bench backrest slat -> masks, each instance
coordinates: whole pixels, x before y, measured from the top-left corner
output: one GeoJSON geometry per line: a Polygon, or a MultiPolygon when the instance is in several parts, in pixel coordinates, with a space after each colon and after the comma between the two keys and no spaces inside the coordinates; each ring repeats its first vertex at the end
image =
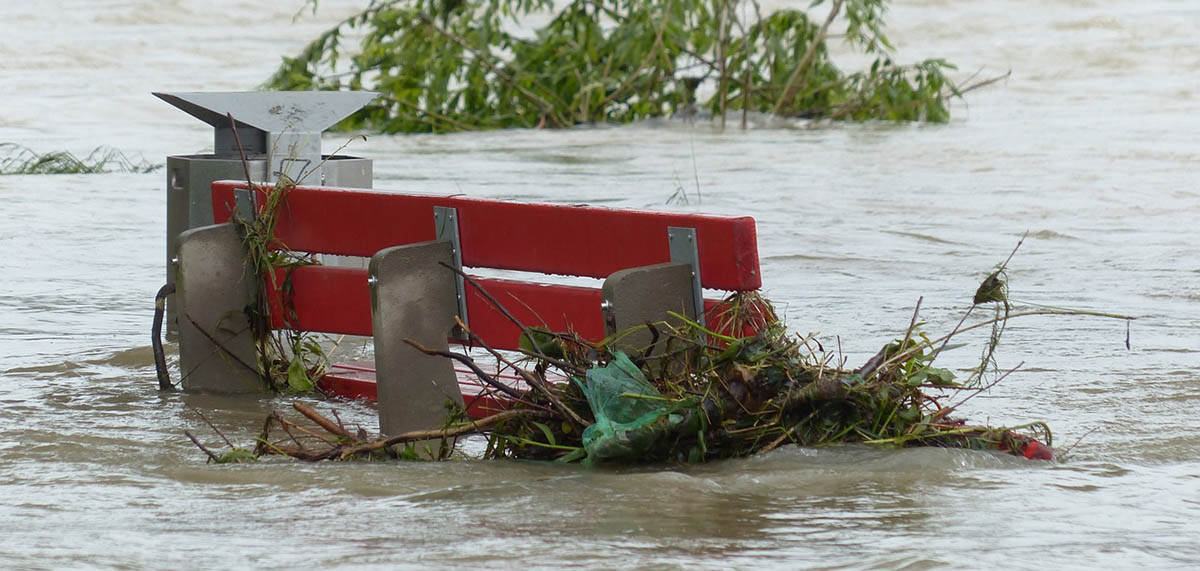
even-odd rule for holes
{"type": "MultiPolygon", "coordinates": [[[[293,188],[277,216],[276,235],[284,246],[297,251],[369,257],[383,248],[432,240],[436,237],[432,209],[434,205],[457,208],[464,266],[603,278],[618,270],[664,262],[670,259],[666,228],[673,226],[696,228],[703,287],[734,291],[756,290],[761,286],[755,227],[753,218],[653,212],[564,205],[519,203],[463,197],[404,194],[368,190],[302,186],[293,188]]],[[[228,222],[234,203],[234,189],[246,186],[233,180],[213,184],[215,223],[228,222]]]]}

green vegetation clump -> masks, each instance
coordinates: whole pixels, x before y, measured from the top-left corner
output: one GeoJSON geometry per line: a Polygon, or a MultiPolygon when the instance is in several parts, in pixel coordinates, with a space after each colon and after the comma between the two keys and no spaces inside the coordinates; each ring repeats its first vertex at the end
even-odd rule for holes
{"type": "MultiPolygon", "coordinates": [[[[724,124],[726,116],[740,114],[743,128],[750,112],[793,118],[848,120],[948,121],[948,100],[963,93],[945,74],[955,66],[939,58],[903,65],[894,62],[894,47],[883,31],[887,0],[816,0],[811,6],[829,8],[822,22],[813,21],[805,10],[784,9],[765,14],[755,0],[576,0],[562,4],[546,0],[372,0],[366,8],[320,35],[294,57],[287,57],[265,86],[282,90],[375,90],[383,96],[344,122],[342,127],[387,132],[436,132],[515,127],[568,127],[582,123],[622,123],[680,114],[710,113],[724,124]],[[873,60],[866,69],[847,72],[833,63],[826,43],[835,36],[873,60]],[[358,49],[346,55],[346,38],[359,38],[358,49]]],[[[315,11],[318,0],[307,0],[315,11]]]]}
{"type": "Polygon", "coordinates": [[[248,181],[247,186],[263,197],[263,205],[251,220],[235,215],[233,219],[246,245],[248,261],[259,279],[255,303],[249,312],[252,332],[255,342],[259,373],[271,392],[301,394],[317,390],[316,381],[327,371],[329,359],[316,334],[293,327],[296,317],[291,297],[292,272],[298,268],[319,263],[315,255],[288,249],[276,241],[275,232],[279,210],[296,183],[285,175],[274,184],[255,184],[248,181]],[[280,329],[271,328],[272,313],[277,313],[284,326],[280,329]],[[279,292],[278,303],[271,302],[275,291],[279,292]]]}
{"type": "Polygon", "coordinates": [[[152,165],[144,160],[134,161],[119,150],[107,147],[98,147],[82,159],[67,151],[55,151],[42,154],[16,143],[1,143],[0,148],[0,175],[84,174],[92,174],[112,172],[145,173],[156,171],[162,165],[152,165]]]}

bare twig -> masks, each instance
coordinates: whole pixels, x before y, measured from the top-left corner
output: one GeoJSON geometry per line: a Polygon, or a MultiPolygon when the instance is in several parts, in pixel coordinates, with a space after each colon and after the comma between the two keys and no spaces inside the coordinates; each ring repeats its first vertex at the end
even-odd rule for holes
{"type": "Polygon", "coordinates": [[[347,440],[354,441],[354,437],[340,426],[319,413],[313,408],[298,401],[293,402],[294,409],[320,426],[327,431],[334,435],[347,440]]]}
{"type": "Polygon", "coordinates": [[[985,386],[980,387],[976,389],[969,395],[957,403],[944,408],[940,408],[935,417],[935,421],[940,420],[948,415],[975,396],[996,386],[1008,376],[1022,367],[1024,363],[1023,361],[1004,373],[985,386]]]}
{"type": "Polygon", "coordinates": [[[506,358],[475,334],[460,320],[456,316],[456,323],[469,335],[473,342],[484,348],[498,360],[518,373],[526,383],[543,394],[551,403],[561,413],[583,428],[593,423],[583,419],[572,409],[564,404],[546,385],[544,381],[523,368],[516,365],[506,358]]]}
{"type": "Polygon", "coordinates": [[[523,395],[519,392],[505,384],[499,381],[481,369],[470,356],[454,352],[428,348],[413,340],[406,338],[403,341],[417,350],[427,355],[445,357],[462,363],[472,370],[480,379],[511,397],[517,399],[522,399],[523,395]]]}
{"type": "Polygon", "coordinates": [[[486,429],[505,421],[521,418],[550,418],[554,416],[552,412],[523,409],[501,412],[476,421],[470,424],[444,429],[412,431],[387,438],[342,449],[336,454],[343,459],[359,454],[379,450],[404,442],[448,438],[469,434],[482,432],[486,429]]]}
{"type": "Polygon", "coordinates": [[[271,422],[276,419],[276,414],[270,414],[264,421],[263,427],[259,437],[258,437],[254,452],[255,456],[261,456],[264,452],[265,448],[270,445],[269,440],[269,435],[271,422]]]}
{"type": "Polygon", "coordinates": [[[299,440],[295,438],[295,436],[290,433],[290,429],[294,429],[306,435],[321,441],[334,447],[340,443],[335,439],[329,436],[309,429],[301,425],[280,417],[279,421],[281,426],[288,432],[293,441],[299,444],[299,440]]]}
{"type": "Polygon", "coordinates": [[[206,454],[211,461],[216,462],[220,462],[220,458],[215,454],[199,442],[194,435],[191,434],[190,431],[185,430],[184,433],[196,446],[206,454]]]}
{"type": "Polygon", "coordinates": [[[900,350],[901,351],[905,350],[917,323],[919,316],[920,307],[923,301],[923,296],[920,296],[914,309],[913,315],[910,321],[910,324],[901,343],[900,350]]]}
{"type": "Polygon", "coordinates": [[[1012,75],[1012,71],[1010,70],[1002,75],[983,80],[973,84],[970,84],[964,87],[956,89],[956,95],[960,96],[974,90],[999,82],[1008,78],[1012,75]]]}
{"type": "Polygon", "coordinates": [[[1010,253],[1006,260],[1002,263],[998,269],[1000,271],[1004,271],[1009,263],[1021,246],[1026,238],[1027,238],[1029,233],[1027,230],[1018,241],[1018,242],[1010,253]]]}
{"type": "Polygon", "coordinates": [[[204,422],[207,425],[231,448],[235,447],[231,441],[198,409],[194,407],[190,407],[192,411],[198,415],[204,422]]]}
{"type": "Polygon", "coordinates": [[[781,435],[773,441],[769,443],[761,449],[756,452],[757,455],[763,455],[772,451],[791,438],[793,429],[785,429],[781,435]]]}
{"type": "MultiPolygon", "coordinates": [[[[223,353],[247,369],[258,375],[259,371],[257,367],[247,364],[236,355],[226,348],[211,335],[198,323],[188,314],[185,311],[183,314],[194,327],[206,338],[213,344],[214,348],[212,354],[219,352],[223,353]]],[[[190,375],[190,371],[184,375],[186,376],[190,375]]]]}
{"type": "Polygon", "coordinates": [[[1014,313],[986,320],[958,330],[927,343],[923,342],[917,344],[912,348],[904,352],[895,355],[882,364],[877,370],[884,368],[898,362],[902,362],[913,356],[916,352],[945,341],[953,336],[998,322],[1021,317],[1040,315],[1058,315],[1091,316],[1128,320],[1136,320],[1135,316],[1079,310],[1037,310],[1024,312],[1014,313]]]}
{"type": "Polygon", "coordinates": [[[473,277],[467,274],[460,269],[443,262],[438,263],[460,276],[473,287],[496,309],[507,319],[519,328],[535,350],[534,354],[523,350],[522,352],[536,358],[541,359],[563,370],[582,375],[584,371],[569,363],[546,355],[532,330],[515,316],[473,277]]]}
{"type": "Polygon", "coordinates": [[[248,160],[237,130],[236,121],[231,112],[227,113],[227,114],[236,145],[238,149],[246,178],[247,185],[253,190],[253,183],[248,164],[248,160]]]}
{"type": "Polygon", "coordinates": [[[1064,449],[1059,450],[1059,459],[1064,458],[1068,455],[1087,437],[1099,430],[1099,427],[1093,427],[1080,436],[1076,441],[1064,449]]]}

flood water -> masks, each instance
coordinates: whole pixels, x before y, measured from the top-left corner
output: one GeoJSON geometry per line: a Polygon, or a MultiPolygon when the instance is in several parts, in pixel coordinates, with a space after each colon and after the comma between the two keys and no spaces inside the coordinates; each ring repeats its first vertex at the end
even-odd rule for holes
{"type": "MultiPolygon", "coordinates": [[[[1044,0],[897,1],[887,21],[904,60],[941,55],[960,65],[961,75],[1013,73],[1007,81],[970,94],[948,125],[848,125],[715,131],[710,126],[664,121],[627,127],[370,138],[347,152],[375,159],[376,188],[755,216],[766,292],[798,333],[813,331],[857,366],[907,327],[918,298],[930,334],[946,333],[961,316],[981,278],[1030,232],[1010,266],[1013,299],[1137,316],[1126,350],[1124,322],[1084,317],[1028,318],[1011,323],[999,353],[1001,367],[1024,367],[959,410],[971,420],[995,425],[1047,420],[1061,448],[1080,440],[1065,462],[1054,464],[970,451],[786,448],[763,457],[698,466],[609,471],[504,462],[207,465],[182,431],[216,442],[197,410],[239,443],[250,442],[267,411],[290,406],[287,399],[247,401],[157,393],[149,337],[154,293],[164,280],[165,174],[0,176],[0,568],[440,567],[865,568],[1159,568],[1200,566],[1200,192],[1195,179],[1200,156],[1200,6],[1191,1],[1044,0]],[[666,204],[681,185],[691,197],[688,205],[666,204]]],[[[322,0],[319,15],[290,22],[299,2],[231,0],[0,2],[0,141],[83,154],[104,144],[161,164],[165,155],[201,152],[212,145],[210,128],[150,96],[150,91],[251,90],[306,39],[365,1],[322,0]]],[[[943,357],[952,368],[973,366],[983,334],[943,357]]],[[[374,428],[370,408],[338,403],[342,416],[374,428]]],[[[326,149],[347,138],[331,134],[326,149]]]]}

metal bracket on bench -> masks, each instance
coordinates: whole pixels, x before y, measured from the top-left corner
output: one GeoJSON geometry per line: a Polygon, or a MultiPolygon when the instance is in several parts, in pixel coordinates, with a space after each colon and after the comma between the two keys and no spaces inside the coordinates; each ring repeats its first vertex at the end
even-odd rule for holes
{"type": "Polygon", "coordinates": [[[257,213],[256,203],[256,198],[254,190],[249,188],[238,188],[234,190],[235,198],[235,217],[239,218],[244,221],[251,221],[255,220],[257,213]]]}
{"type": "MultiPolygon", "coordinates": [[[[436,241],[447,241],[452,244],[453,252],[453,264],[457,270],[462,271],[462,251],[457,214],[457,209],[448,207],[434,206],[434,215],[436,235],[436,241]]],[[[467,302],[465,286],[465,281],[462,275],[456,273],[455,278],[458,312],[459,317],[463,323],[470,324],[467,312],[467,302]]],[[[458,337],[465,337],[465,334],[456,327],[453,334],[458,337]]]]}
{"type": "Polygon", "coordinates": [[[675,227],[668,227],[668,234],[671,262],[678,263],[685,263],[691,266],[692,270],[693,309],[696,320],[701,326],[705,325],[705,316],[703,295],[701,283],[697,236],[695,228],[675,227]]]}

